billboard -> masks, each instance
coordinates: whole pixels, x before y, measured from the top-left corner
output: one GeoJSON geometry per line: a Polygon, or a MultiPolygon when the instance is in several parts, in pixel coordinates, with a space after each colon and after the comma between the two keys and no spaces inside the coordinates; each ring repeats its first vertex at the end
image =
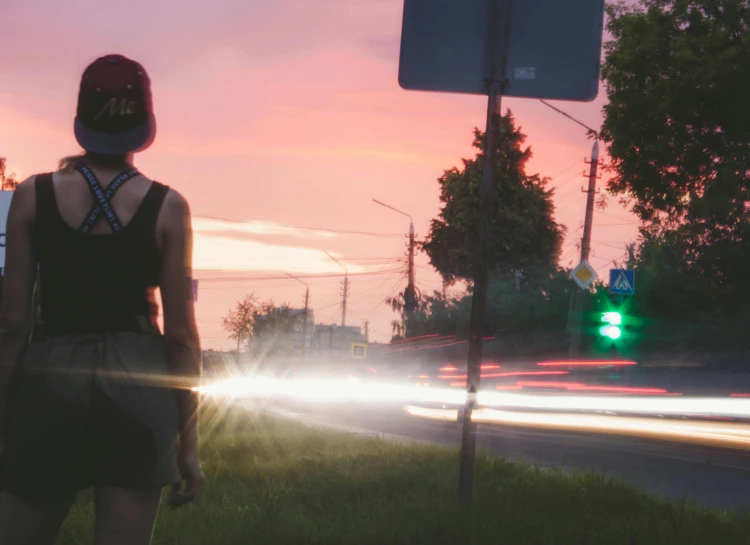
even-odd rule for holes
{"type": "Polygon", "coordinates": [[[13,192],[7,191],[0,191],[0,270],[4,270],[5,265],[6,243],[7,240],[6,235],[7,219],[13,192]]]}

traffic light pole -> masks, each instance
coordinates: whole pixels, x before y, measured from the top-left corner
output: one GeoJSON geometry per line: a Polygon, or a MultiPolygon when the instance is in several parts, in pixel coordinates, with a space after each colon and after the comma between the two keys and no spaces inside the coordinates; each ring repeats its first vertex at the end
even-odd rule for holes
{"type": "Polygon", "coordinates": [[[462,433],[458,489],[459,501],[467,507],[473,498],[474,473],[476,442],[476,426],[472,419],[472,413],[477,401],[477,394],[480,384],[480,373],[487,299],[489,241],[490,233],[490,223],[493,206],[496,172],[496,158],[497,144],[501,136],[501,100],[505,84],[505,54],[509,15],[509,0],[496,0],[495,13],[493,60],[491,79],[488,83],[489,90],[482,177],[479,193],[479,224],[474,269],[472,304],[468,360],[467,365],[467,395],[462,417],[462,433]]]}
{"type": "MultiPolygon", "coordinates": [[[[596,186],[598,171],[598,165],[599,147],[597,138],[593,145],[590,163],[588,191],[587,189],[587,201],[584,225],[584,230],[581,245],[581,262],[588,261],[590,256],[592,227],[595,202],[596,186]]],[[[572,327],[569,354],[569,359],[576,359],[580,357],[580,349],[582,333],[584,305],[584,297],[585,291],[582,289],[577,289],[573,296],[574,298],[572,308],[572,327]]]]}

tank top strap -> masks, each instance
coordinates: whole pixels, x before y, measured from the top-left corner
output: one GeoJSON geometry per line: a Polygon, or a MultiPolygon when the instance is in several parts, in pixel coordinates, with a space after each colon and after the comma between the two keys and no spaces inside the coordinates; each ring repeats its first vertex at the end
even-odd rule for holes
{"type": "Polygon", "coordinates": [[[160,183],[156,181],[153,181],[139,208],[136,215],[130,223],[136,222],[134,226],[140,231],[144,231],[154,232],[159,213],[165,198],[170,189],[169,186],[160,183]]]}
{"type": "Polygon", "coordinates": [[[53,173],[36,174],[35,181],[36,209],[36,218],[35,223],[37,227],[45,228],[60,220],[53,184],[53,173]]]}

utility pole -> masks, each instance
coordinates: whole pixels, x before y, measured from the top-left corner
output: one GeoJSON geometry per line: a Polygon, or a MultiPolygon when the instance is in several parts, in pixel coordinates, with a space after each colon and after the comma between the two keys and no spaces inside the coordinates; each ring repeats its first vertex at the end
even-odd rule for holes
{"type": "Polygon", "coordinates": [[[416,311],[417,303],[418,300],[415,283],[415,232],[413,222],[412,222],[409,229],[408,272],[408,280],[407,287],[405,291],[405,307],[408,312],[412,313],[416,311]]]}
{"type": "MultiPolygon", "coordinates": [[[[584,228],[581,246],[581,262],[590,260],[591,239],[595,201],[599,151],[598,140],[597,138],[592,146],[591,160],[586,162],[590,165],[588,176],[589,181],[587,190],[581,190],[587,193],[587,200],[584,224],[584,228]]],[[[577,359],[580,355],[580,349],[582,333],[582,320],[584,309],[584,290],[579,289],[575,291],[573,310],[574,321],[569,353],[570,359],[577,359]]]]}
{"type": "Polygon", "coordinates": [[[343,283],[342,315],[342,327],[346,327],[346,319],[347,301],[349,293],[348,269],[335,258],[327,252],[323,252],[331,259],[344,269],[345,273],[345,277],[343,283]]]}
{"type": "Polygon", "coordinates": [[[369,321],[365,321],[364,323],[365,335],[365,342],[368,343],[369,343],[369,321]]]}
{"type": "Polygon", "coordinates": [[[306,356],[307,346],[307,329],[308,325],[309,305],[309,299],[310,295],[309,290],[309,285],[305,282],[296,277],[286,273],[286,275],[293,279],[298,281],[306,286],[305,298],[305,302],[303,322],[303,331],[302,354],[303,360],[306,356]]]}
{"type": "Polygon", "coordinates": [[[347,302],[349,290],[348,272],[345,276],[343,283],[343,288],[342,311],[342,327],[346,327],[346,320],[347,302]]]}
{"type": "MultiPolygon", "coordinates": [[[[595,200],[599,150],[598,140],[599,136],[598,132],[570,115],[545,101],[541,99],[542,103],[586,129],[588,134],[595,138],[591,155],[591,160],[586,162],[590,164],[588,176],[589,180],[588,190],[584,190],[587,194],[587,201],[584,225],[584,231],[581,244],[581,261],[589,261],[591,245],[591,238],[595,200]]],[[[582,330],[582,319],[584,308],[584,290],[576,290],[572,296],[571,313],[571,336],[569,352],[570,359],[577,359],[580,355],[580,349],[582,330]]]]}
{"type": "Polygon", "coordinates": [[[635,266],[635,244],[631,243],[628,247],[628,261],[627,263],[628,269],[633,269],[635,266]]]}
{"type": "Polygon", "coordinates": [[[408,238],[408,261],[407,286],[403,294],[404,300],[404,309],[408,315],[416,311],[418,301],[420,297],[415,284],[415,255],[416,243],[413,219],[410,215],[392,206],[375,199],[371,199],[376,203],[409,218],[410,222],[408,238]]]}

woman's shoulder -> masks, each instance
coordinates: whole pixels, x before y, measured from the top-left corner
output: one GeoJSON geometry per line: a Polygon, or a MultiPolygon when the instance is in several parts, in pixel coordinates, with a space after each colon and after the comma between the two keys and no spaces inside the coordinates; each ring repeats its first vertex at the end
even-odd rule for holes
{"type": "Polygon", "coordinates": [[[178,216],[182,216],[189,213],[189,204],[185,197],[175,189],[168,186],[164,186],[166,189],[166,194],[164,199],[163,208],[167,214],[178,216]]]}
{"type": "Polygon", "coordinates": [[[36,184],[42,175],[35,174],[30,176],[23,181],[14,189],[11,203],[9,215],[13,215],[17,218],[27,219],[33,221],[35,216],[36,204],[36,184]]]}
{"type": "Polygon", "coordinates": [[[14,190],[13,200],[17,202],[23,200],[31,199],[33,203],[35,197],[37,180],[43,181],[44,177],[50,174],[33,174],[20,183],[14,190]]]}
{"type": "Polygon", "coordinates": [[[175,189],[169,188],[164,198],[157,222],[157,230],[162,233],[180,234],[190,225],[190,209],[186,198],[175,189]]]}

